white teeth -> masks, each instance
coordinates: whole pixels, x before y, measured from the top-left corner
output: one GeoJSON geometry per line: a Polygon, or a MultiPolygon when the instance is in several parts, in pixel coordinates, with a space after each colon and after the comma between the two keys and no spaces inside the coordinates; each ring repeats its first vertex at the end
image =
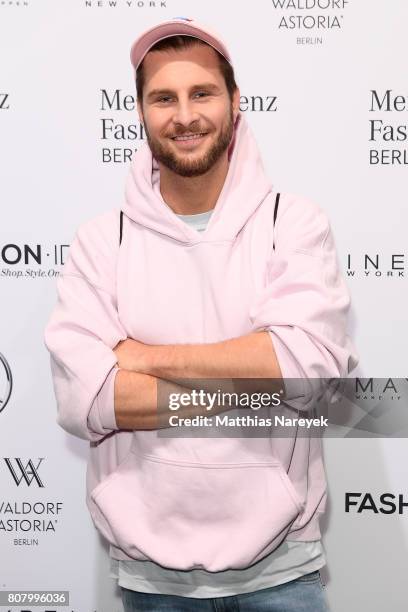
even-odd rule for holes
{"type": "Polygon", "coordinates": [[[193,134],[195,135],[181,136],[175,137],[172,139],[177,140],[190,140],[199,138],[205,134],[193,134]]]}

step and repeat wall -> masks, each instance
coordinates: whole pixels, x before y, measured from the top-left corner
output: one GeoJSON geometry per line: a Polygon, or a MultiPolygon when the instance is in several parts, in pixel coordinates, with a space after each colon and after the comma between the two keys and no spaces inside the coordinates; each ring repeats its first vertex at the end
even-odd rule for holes
{"type": "MultiPolygon", "coordinates": [[[[354,374],[369,382],[365,392],[380,403],[384,396],[400,405],[407,397],[408,294],[407,289],[408,155],[407,0],[263,0],[234,2],[227,0],[11,0],[0,1],[0,211],[0,594],[5,591],[69,591],[69,606],[0,601],[0,610],[68,610],[78,612],[122,612],[116,581],[109,577],[108,547],[93,527],[85,503],[85,472],[89,443],[69,435],[56,424],[56,406],[43,331],[56,299],[56,282],[77,227],[85,221],[122,203],[130,158],[145,140],[136,112],[134,79],[129,59],[130,46],[141,31],[158,22],[176,16],[189,16],[211,25],[223,35],[231,51],[241,92],[241,107],[255,134],[271,179],[280,191],[290,191],[312,198],[329,213],[341,265],[352,296],[350,331],[362,360],[354,374]]],[[[408,609],[408,440],[392,433],[388,436],[324,439],[329,492],[328,508],[322,524],[327,561],[323,576],[332,612],[403,612],[408,609]]]]}

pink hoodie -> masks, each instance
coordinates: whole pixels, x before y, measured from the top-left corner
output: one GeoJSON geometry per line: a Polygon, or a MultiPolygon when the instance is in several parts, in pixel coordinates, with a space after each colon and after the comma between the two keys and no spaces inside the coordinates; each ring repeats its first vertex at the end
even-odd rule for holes
{"type": "MultiPolygon", "coordinates": [[[[117,428],[114,410],[114,380],[118,367],[113,349],[119,341],[128,337],[152,344],[217,342],[261,329],[269,331],[284,378],[345,377],[358,363],[345,327],[350,298],[337,262],[335,247],[327,215],[313,201],[291,194],[281,194],[275,231],[273,227],[274,191],[264,171],[258,148],[243,115],[236,123],[227,178],[206,230],[200,233],[186,224],[165,204],[152,182],[158,171],[147,143],[133,157],[126,188],[122,245],[119,249],[119,209],[114,209],[84,223],[77,232],[58,284],[58,300],[45,332],[58,408],[58,424],[71,434],[91,441],[87,477],[87,504],[95,526],[110,543],[110,555],[118,559],[149,559],[168,568],[183,570],[199,568],[213,572],[249,566],[273,551],[284,540],[312,541],[320,538],[318,517],[325,509],[326,485],[320,439],[311,437],[275,438],[160,438],[154,430],[121,431],[117,428]]],[[[298,409],[306,406],[298,397],[298,409]]]]}

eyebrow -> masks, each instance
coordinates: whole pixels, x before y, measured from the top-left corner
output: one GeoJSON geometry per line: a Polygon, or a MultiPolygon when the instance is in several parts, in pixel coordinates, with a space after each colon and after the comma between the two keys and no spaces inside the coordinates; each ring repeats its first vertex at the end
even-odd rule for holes
{"type": "MultiPolygon", "coordinates": [[[[217,93],[221,90],[216,84],[212,83],[203,83],[194,85],[190,88],[190,92],[195,90],[199,90],[203,89],[209,91],[213,93],[217,93]]],[[[175,95],[176,92],[168,88],[164,89],[154,89],[145,97],[150,100],[159,95],[175,95]]]]}

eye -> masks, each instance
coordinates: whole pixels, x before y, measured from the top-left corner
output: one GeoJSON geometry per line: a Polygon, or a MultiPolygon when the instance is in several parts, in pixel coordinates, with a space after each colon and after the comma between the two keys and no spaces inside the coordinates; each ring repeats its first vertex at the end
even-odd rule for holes
{"type": "Polygon", "coordinates": [[[158,98],[157,97],[157,102],[166,103],[170,101],[171,100],[171,96],[162,96],[158,98]]]}
{"type": "Polygon", "coordinates": [[[199,98],[203,97],[207,97],[209,94],[207,92],[203,91],[199,91],[194,94],[194,96],[201,97],[199,98]]]}

